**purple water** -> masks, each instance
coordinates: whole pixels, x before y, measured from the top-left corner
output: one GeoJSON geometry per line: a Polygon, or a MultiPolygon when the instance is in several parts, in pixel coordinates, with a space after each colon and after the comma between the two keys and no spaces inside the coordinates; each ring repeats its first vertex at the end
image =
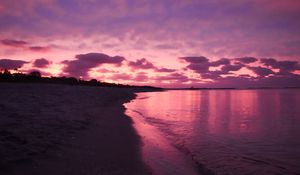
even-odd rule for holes
{"type": "Polygon", "coordinates": [[[136,129],[143,139],[144,145],[143,152],[144,160],[153,170],[155,174],[192,174],[191,171],[202,174],[300,174],[300,90],[294,89],[292,90],[214,90],[192,91],[171,91],[161,92],[139,93],[137,99],[125,105],[128,109],[127,114],[134,119],[136,129]]]}

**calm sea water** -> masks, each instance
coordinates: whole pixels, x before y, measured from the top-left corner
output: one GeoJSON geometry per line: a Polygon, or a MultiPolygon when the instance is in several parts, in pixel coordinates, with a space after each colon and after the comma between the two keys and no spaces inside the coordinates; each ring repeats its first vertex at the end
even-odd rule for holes
{"type": "Polygon", "coordinates": [[[192,91],[171,91],[161,92],[139,93],[137,99],[127,104],[126,105],[128,115],[133,118],[136,128],[144,143],[143,150],[143,157],[145,161],[153,170],[155,174],[201,174],[295,174],[300,174],[300,90],[295,89],[293,90],[214,90],[192,91]]]}

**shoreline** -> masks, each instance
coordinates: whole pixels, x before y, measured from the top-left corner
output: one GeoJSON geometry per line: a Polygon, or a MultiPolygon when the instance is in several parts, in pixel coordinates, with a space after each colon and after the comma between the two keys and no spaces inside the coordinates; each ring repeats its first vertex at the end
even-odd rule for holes
{"type": "Polygon", "coordinates": [[[80,87],[60,85],[14,84],[0,83],[1,95],[1,116],[6,112],[6,117],[1,117],[4,121],[0,127],[0,141],[1,145],[9,144],[14,146],[15,151],[10,147],[0,147],[1,152],[8,152],[1,161],[0,172],[8,175],[27,174],[113,174],[150,174],[150,170],[146,166],[141,159],[141,139],[133,127],[133,123],[131,118],[125,115],[125,107],[122,105],[135,98],[135,92],[140,91],[136,89],[108,88],[90,87],[80,87]],[[16,128],[9,128],[3,124],[17,125],[16,128]],[[17,114],[18,121],[9,118],[17,114]],[[9,94],[7,99],[3,100],[6,94],[9,94]],[[25,143],[18,142],[17,139],[21,140],[25,143]],[[20,154],[23,153],[19,157],[15,154],[20,154]],[[33,126],[38,129],[32,129],[33,126]]]}
{"type": "Polygon", "coordinates": [[[144,115],[144,114],[134,107],[139,100],[143,100],[149,98],[143,93],[136,93],[137,97],[133,100],[125,104],[126,108],[126,115],[130,116],[134,122],[133,125],[135,129],[140,136],[143,143],[142,150],[142,158],[145,163],[151,170],[152,174],[171,174],[175,175],[188,174],[192,175],[205,174],[210,174],[201,168],[200,169],[198,164],[194,161],[192,157],[176,147],[165,137],[163,136],[161,131],[157,128],[146,121],[147,116],[144,115]]]}

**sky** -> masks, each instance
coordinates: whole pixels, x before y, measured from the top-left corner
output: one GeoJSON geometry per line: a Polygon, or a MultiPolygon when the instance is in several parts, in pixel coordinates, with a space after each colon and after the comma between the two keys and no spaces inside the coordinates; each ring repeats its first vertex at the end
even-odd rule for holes
{"type": "Polygon", "coordinates": [[[13,69],[18,68],[19,72],[27,73],[38,69],[44,76],[63,76],[80,78],[87,80],[95,78],[100,81],[137,85],[147,85],[165,87],[275,87],[300,86],[300,0],[294,0],[183,0],[84,0],[0,0],[0,69],[13,69]]]}

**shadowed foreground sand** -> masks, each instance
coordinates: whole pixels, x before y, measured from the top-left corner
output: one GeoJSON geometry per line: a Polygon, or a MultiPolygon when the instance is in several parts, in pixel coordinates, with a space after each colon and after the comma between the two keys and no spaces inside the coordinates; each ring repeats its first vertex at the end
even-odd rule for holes
{"type": "Polygon", "coordinates": [[[134,98],[133,90],[125,89],[78,86],[53,85],[31,84],[8,84],[0,83],[0,174],[14,175],[39,174],[47,175],[54,174],[58,175],[77,174],[83,175],[106,174],[146,174],[149,172],[141,161],[140,150],[141,143],[139,138],[132,126],[132,120],[123,114],[125,109],[122,104],[134,98]]]}

